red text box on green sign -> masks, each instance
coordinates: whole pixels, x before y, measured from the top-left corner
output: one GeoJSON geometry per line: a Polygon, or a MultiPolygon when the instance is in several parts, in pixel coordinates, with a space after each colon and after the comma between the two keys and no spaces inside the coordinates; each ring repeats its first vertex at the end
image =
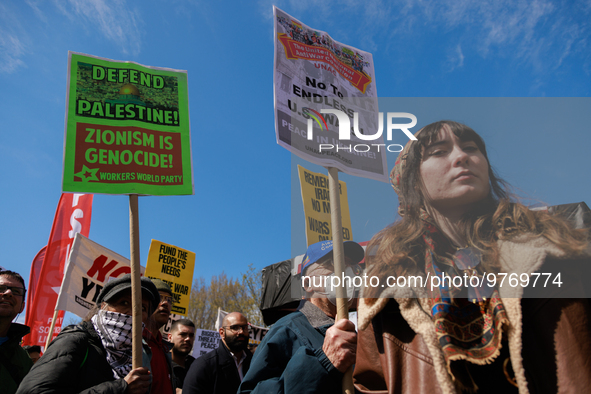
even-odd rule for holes
{"type": "Polygon", "coordinates": [[[182,158],[180,134],[160,132],[143,128],[131,127],[105,127],[98,125],[78,122],[76,130],[76,150],[74,168],[74,176],[84,182],[99,181],[103,183],[120,184],[132,181],[143,184],[158,185],[182,185],[182,158]]]}

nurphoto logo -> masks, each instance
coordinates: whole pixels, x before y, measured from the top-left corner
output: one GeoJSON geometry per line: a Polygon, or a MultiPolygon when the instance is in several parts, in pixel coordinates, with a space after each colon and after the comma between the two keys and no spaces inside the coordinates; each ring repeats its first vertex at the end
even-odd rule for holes
{"type": "MultiPolygon", "coordinates": [[[[328,126],[322,114],[332,114],[336,116],[338,120],[339,135],[338,138],[339,142],[335,145],[322,140],[319,146],[319,152],[334,150],[337,152],[341,151],[356,152],[366,152],[370,151],[372,146],[377,148],[378,153],[383,146],[388,152],[402,152],[403,146],[399,144],[355,144],[344,145],[341,141],[351,141],[351,129],[358,139],[364,141],[375,141],[381,138],[383,133],[384,128],[383,113],[379,113],[378,120],[379,124],[378,129],[374,134],[363,134],[359,127],[359,113],[353,112],[353,128],[351,125],[349,117],[345,112],[335,109],[321,109],[320,113],[309,108],[304,108],[304,113],[309,116],[307,123],[307,140],[313,140],[313,125],[315,121],[322,130],[328,130],[328,126]]],[[[410,113],[400,112],[388,112],[386,115],[387,120],[386,127],[386,140],[391,141],[394,130],[400,130],[411,140],[418,140],[409,130],[417,124],[417,117],[410,113]],[[405,118],[410,120],[410,123],[393,123],[394,119],[399,119],[405,118]]]]}

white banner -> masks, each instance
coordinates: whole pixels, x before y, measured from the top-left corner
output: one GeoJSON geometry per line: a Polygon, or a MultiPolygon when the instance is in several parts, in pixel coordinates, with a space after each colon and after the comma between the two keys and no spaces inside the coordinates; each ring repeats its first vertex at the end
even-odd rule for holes
{"type": "Polygon", "coordinates": [[[197,358],[217,348],[219,344],[220,336],[218,331],[207,330],[201,329],[197,329],[195,335],[195,340],[192,355],[193,357],[197,358]]]}
{"type": "MultiPolygon", "coordinates": [[[[100,245],[77,233],[74,239],[72,250],[65,269],[62,285],[60,289],[56,309],[71,312],[83,318],[95,304],[101,290],[111,277],[117,278],[131,272],[130,263],[128,259],[100,245]]],[[[140,266],[142,276],[145,268],[140,266]]]]}
{"type": "Polygon", "coordinates": [[[278,144],[306,160],[319,165],[335,167],[348,174],[388,182],[388,171],[382,133],[392,133],[388,126],[390,121],[379,118],[374,66],[372,54],[333,40],[326,32],[311,28],[274,6],[274,95],[276,136],[278,144]],[[350,139],[340,139],[340,126],[350,134],[350,139]],[[383,127],[378,134],[380,119],[383,127]],[[358,137],[354,130],[358,130],[362,138],[358,137]]]}
{"type": "Polygon", "coordinates": [[[176,321],[182,319],[186,319],[188,318],[182,315],[178,315],[173,313],[171,313],[169,317],[168,322],[162,327],[161,331],[163,335],[164,338],[167,339],[168,335],[171,331],[171,327],[174,321],[176,321]]]}

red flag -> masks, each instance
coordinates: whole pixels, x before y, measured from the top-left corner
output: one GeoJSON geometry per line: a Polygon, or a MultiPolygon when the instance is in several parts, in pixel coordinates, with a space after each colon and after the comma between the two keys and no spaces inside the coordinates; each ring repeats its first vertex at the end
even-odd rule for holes
{"type": "MultiPolygon", "coordinates": [[[[38,277],[35,273],[35,261],[41,252],[36,256],[31,269],[31,278],[37,276],[37,284],[30,282],[29,287],[31,293],[34,288],[34,294],[29,294],[25,323],[31,328],[31,333],[23,338],[23,345],[38,345],[44,347],[46,342],[64,272],[64,268],[74,239],[75,233],[79,232],[88,238],[91,220],[93,194],[78,194],[62,193],[55,216],[48,244],[45,251],[45,255],[38,277]]],[[[64,311],[59,311],[54,330],[54,338],[60,332],[63,319],[64,311]]]]}
{"type": "Polygon", "coordinates": [[[27,292],[27,296],[26,303],[27,309],[24,316],[28,316],[29,306],[33,304],[35,291],[37,286],[47,246],[44,246],[37,254],[34,258],[31,267],[29,280],[28,284],[29,288],[27,292]]]}

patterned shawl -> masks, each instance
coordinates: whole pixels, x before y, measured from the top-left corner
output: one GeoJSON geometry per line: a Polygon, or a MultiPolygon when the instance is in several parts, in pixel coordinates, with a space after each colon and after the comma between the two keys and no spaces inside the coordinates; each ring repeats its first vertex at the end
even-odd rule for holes
{"type": "Polygon", "coordinates": [[[503,329],[510,323],[497,289],[486,287],[486,279],[481,282],[485,285],[478,287],[476,278],[470,282],[472,276],[482,279],[483,269],[480,263],[480,253],[473,248],[455,249],[449,241],[437,228],[430,217],[423,211],[420,215],[426,230],[423,236],[425,243],[425,274],[439,277],[444,285],[431,288],[427,287],[432,318],[435,326],[435,330],[450,372],[454,378],[459,378],[466,387],[472,386],[470,377],[462,378],[466,371],[461,364],[451,365],[452,361],[464,360],[474,364],[483,365],[492,363],[500,353],[503,329]]]}
{"type": "Polygon", "coordinates": [[[125,378],[132,368],[132,337],[131,333],[132,325],[132,316],[116,312],[103,310],[99,310],[97,314],[93,316],[91,320],[95,329],[96,329],[107,352],[107,360],[112,367],[115,379],[125,378]]]}

